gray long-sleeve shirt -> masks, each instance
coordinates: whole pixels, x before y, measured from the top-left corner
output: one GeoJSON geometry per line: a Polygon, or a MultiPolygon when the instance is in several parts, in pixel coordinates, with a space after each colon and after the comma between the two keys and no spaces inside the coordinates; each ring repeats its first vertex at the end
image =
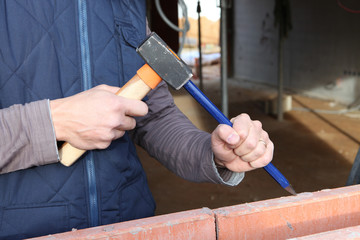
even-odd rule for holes
{"type": "Polygon", "coordinates": [[[42,100],[22,105],[14,105],[8,108],[2,109],[0,111],[0,173],[4,173],[52,163],[58,162],[57,148],[49,108],[49,100],[42,100]]]}
{"type": "MultiPolygon", "coordinates": [[[[149,107],[149,112],[145,117],[137,118],[137,127],[131,133],[133,140],[169,169],[183,178],[192,181],[221,183],[229,185],[236,185],[243,179],[244,173],[235,173],[225,169],[217,169],[213,160],[213,154],[211,148],[210,134],[197,129],[175,105],[166,85],[163,81],[156,89],[149,93],[147,103],[149,107]]],[[[48,100],[43,100],[21,105],[16,105],[0,110],[0,173],[5,173],[37,166],[58,162],[58,155],[48,100]]]]}

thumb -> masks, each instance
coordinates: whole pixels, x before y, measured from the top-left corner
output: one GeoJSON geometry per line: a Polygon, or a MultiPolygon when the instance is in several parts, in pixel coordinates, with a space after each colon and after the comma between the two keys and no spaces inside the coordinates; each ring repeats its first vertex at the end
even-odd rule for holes
{"type": "Polygon", "coordinates": [[[227,125],[221,124],[214,130],[213,135],[213,144],[216,145],[223,145],[225,144],[229,146],[230,147],[236,146],[240,141],[240,137],[238,133],[231,127],[227,125]]]}
{"type": "Polygon", "coordinates": [[[238,132],[233,131],[230,135],[228,135],[226,139],[226,143],[228,143],[230,145],[236,145],[240,140],[240,136],[236,133],[238,132]]]}

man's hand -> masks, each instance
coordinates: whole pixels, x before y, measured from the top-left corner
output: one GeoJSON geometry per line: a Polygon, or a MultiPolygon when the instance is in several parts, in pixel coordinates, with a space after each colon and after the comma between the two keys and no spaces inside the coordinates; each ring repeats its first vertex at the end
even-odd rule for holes
{"type": "Polygon", "coordinates": [[[223,166],[234,172],[243,172],[266,166],[273,158],[274,145],[269,138],[268,133],[263,130],[261,122],[257,121],[252,121],[247,114],[242,114],[230,120],[233,124],[233,128],[227,125],[222,124],[217,127],[212,134],[212,147],[215,157],[214,159],[217,165],[223,166]]]}
{"type": "Polygon", "coordinates": [[[97,149],[104,149],[108,147],[112,141],[123,136],[126,130],[130,130],[136,127],[136,122],[133,117],[146,115],[148,111],[147,105],[140,100],[135,100],[129,99],[115,95],[119,88],[105,85],[101,85],[80,93],[70,97],[50,101],[51,112],[57,141],[65,141],[77,148],[86,150],[97,149]]]}

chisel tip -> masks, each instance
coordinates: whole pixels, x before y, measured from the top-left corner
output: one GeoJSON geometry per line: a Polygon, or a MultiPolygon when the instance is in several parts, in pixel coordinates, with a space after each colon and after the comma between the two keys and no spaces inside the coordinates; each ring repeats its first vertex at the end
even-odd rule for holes
{"type": "Polygon", "coordinates": [[[289,192],[289,193],[293,195],[297,195],[297,194],[291,185],[288,186],[284,188],[284,189],[289,192]]]}

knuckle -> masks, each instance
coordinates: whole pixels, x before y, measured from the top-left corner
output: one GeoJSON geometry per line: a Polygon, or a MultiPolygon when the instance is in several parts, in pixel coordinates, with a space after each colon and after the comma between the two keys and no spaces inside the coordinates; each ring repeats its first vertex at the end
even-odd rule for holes
{"type": "Polygon", "coordinates": [[[257,128],[261,129],[262,127],[262,123],[258,120],[254,120],[253,123],[257,128]]]}
{"type": "Polygon", "coordinates": [[[260,159],[249,163],[253,168],[261,168],[267,165],[269,163],[263,159],[260,159]]]}
{"type": "Polygon", "coordinates": [[[130,130],[134,129],[136,126],[136,120],[133,118],[130,119],[129,130],[130,130]]]}
{"type": "Polygon", "coordinates": [[[125,133],[125,131],[119,131],[118,135],[117,135],[116,139],[123,137],[125,133]]]}
{"type": "Polygon", "coordinates": [[[272,152],[274,151],[275,147],[274,143],[270,140],[268,145],[270,145],[270,150],[271,148],[272,152]]]}
{"type": "MultiPolygon", "coordinates": [[[[240,148],[238,148],[234,149],[234,151],[235,155],[240,156],[244,155],[243,154],[243,153],[240,148]]],[[[246,159],[243,159],[243,161],[246,161],[246,159]]]]}
{"type": "Polygon", "coordinates": [[[123,121],[120,121],[116,128],[119,130],[131,130],[135,128],[136,126],[136,120],[132,117],[127,117],[123,119],[121,120],[123,121]]]}
{"type": "Polygon", "coordinates": [[[119,97],[115,97],[114,100],[116,101],[111,100],[111,104],[110,105],[113,111],[114,111],[118,112],[123,110],[124,108],[125,107],[123,102],[121,98],[119,97]]]}
{"type": "Polygon", "coordinates": [[[264,140],[270,140],[269,135],[266,131],[263,131],[262,136],[263,134],[264,140]]]}
{"type": "Polygon", "coordinates": [[[94,92],[98,92],[99,95],[101,92],[101,94],[105,91],[107,91],[108,86],[104,84],[100,84],[102,85],[98,85],[93,88],[93,90],[97,90],[94,92]]]}
{"type": "Polygon", "coordinates": [[[106,85],[105,84],[101,84],[97,86],[94,88],[105,89],[106,87],[106,85]]]}
{"type": "Polygon", "coordinates": [[[241,116],[239,117],[243,118],[247,120],[251,120],[250,116],[248,114],[244,113],[243,113],[239,115],[241,116]]]}
{"type": "Polygon", "coordinates": [[[248,136],[247,132],[243,131],[239,131],[237,132],[241,140],[245,140],[248,136]]]}
{"type": "Polygon", "coordinates": [[[254,140],[253,139],[246,141],[245,147],[249,150],[251,151],[252,150],[256,148],[257,144],[258,143],[254,140]]]}
{"type": "Polygon", "coordinates": [[[109,142],[114,138],[114,134],[113,133],[109,131],[110,132],[104,133],[102,134],[100,138],[101,143],[105,142],[109,142]]]}
{"type": "Polygon", "coordinates": [[[265,149],[261,148],[256,148],[256,150],[254,152],[254,158],[257,159],[258,159],[264,155],[265,151],[265,149]]]}
{"type": "Polygon", "coordinates": [[[111,141],[104,141],[97,143],[96,146],[98,149],[105,149],[109,147],[111,143],[111,141]]]}
{"type": "Polygon", "coordinates": [[[106,125],[110,130],[118,128],[120,125],[121,127],[122,119],[123,118],[119,118],[119,116],[114,114],[114,115],[109,116],[107,120],[108,121],[106,125]]]}

